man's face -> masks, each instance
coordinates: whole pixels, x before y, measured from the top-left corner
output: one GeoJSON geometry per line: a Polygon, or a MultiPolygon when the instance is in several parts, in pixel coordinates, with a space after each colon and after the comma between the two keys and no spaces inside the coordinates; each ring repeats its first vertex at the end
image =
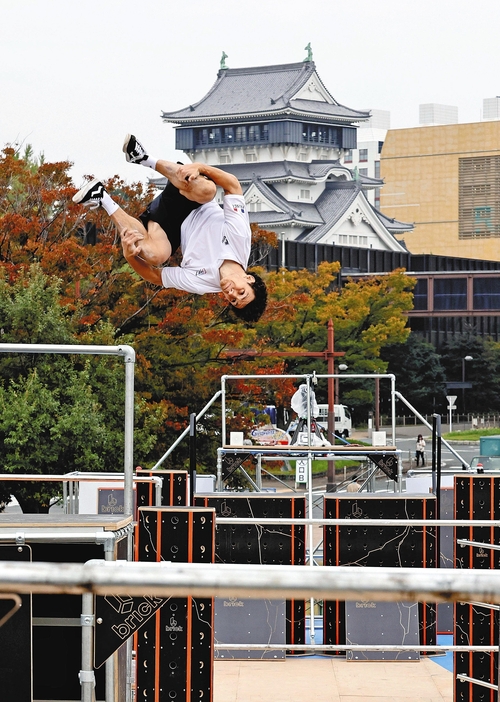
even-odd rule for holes
{"type": "Polygon", "coordinates": [[[220,283],[223,295],[228,302],[239,309],[243,308],[255,299],[255,293],[250,283],[255,282],[255,278],[249,274],[242,273],[232,275],[222,279],[220,283]]]}

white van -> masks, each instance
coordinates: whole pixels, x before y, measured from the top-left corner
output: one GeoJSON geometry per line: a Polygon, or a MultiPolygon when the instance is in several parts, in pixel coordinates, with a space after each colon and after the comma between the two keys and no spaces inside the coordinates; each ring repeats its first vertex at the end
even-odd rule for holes
{"type": "MultiPolygon", "coordinates": [[[[334,405],[335,423],[335,434],[338,436],[342,436],[345,438],[349,437],[352,431],[352,419],[348,408],[344,405],[334,405]]],[[[328,419],[328,404],[318,404],[319,409],[318,422],[323,428],[327,429],[328,419]]]]}

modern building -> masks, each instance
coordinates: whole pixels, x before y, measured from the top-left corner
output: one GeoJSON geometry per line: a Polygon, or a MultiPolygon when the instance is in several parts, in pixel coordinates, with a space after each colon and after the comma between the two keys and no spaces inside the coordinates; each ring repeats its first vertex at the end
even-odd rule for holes
{"type": "Polygon", "coordinates": [[[385,184],[381,192],[381,210],[387,216],[414,223],[414,229],[399,236],[413,254],[430,254],[500,261],[500,121],[484,121],[475,123],[420,127],[388,131],[381,154],[381,175],[385,184]]]}
{"type": "Polygon", "coordinates": [[[483,99],[483,116],[482,114],[484,120],[491,120],[500,119],[500,96],[495,96],[497,97],[483,99]]]}
{"type": "MultiPolygon", "coordinates": [[[[390,111],[375,109],[365,110],[370,113],[369,119],[359,124],[357,136],[358,144],[356,149],[347,149],[344,153],[344,164],[358,172],[361,177],[369,177],[380,182],[380,156],[387,131],[390,127],[390,111]]],[[[376,187],[367,191],[366,195],[371,204],[380,211],[380,200],[381,184],[376,187]]]]}
{"type": "Polygon", "coordinates": [[[419,125],[435,125],[454,124],[458,123],[458,107],[433,103],[419,104],[419,125]]]}
{"type": "Polygon", "coordinates": [[[494,239],[499,215],[495,197],[500,165],[500,122],[463,125],[428,126],[404,130],[390,130],[390,114],[381,110],[355,110],[338,103],[323,84],[310,54],[300,63],[236,69],[227,68],[224,54],[214,85],[202,99],[182,109],[162,114],[163,121],[176,125],[176,148],[185,152],[189,159],[203,161],[234,173],[242,183],[252,222],[277,233],[282,244],[259,263],[273,270],[284,265],[289,269],[316,268],[321,261],[341,261],[340,280],[404,268],[417,279],[414,310],[409,314],[411,328],[438,346],[450,335],[470,332],[500,340],[500,268],[494,239]],[[376,206],[380,197],[382,212],[376,206]]]}
{"type": "Polygon", "coordinates": [[[351,168],[347,157],[356,150],[358,125],[369,120],[369,112],[346,107],[335,100],[321,80],[309,50],[307,58],[300,63],[233,69],[227,67],[224,53],[215,83],[204,97],[183,109],[162,114],[163,121],[176,124],[176,148],[185,152],[192,161],[199,160],[229,171],[238,177],[243,187],[252,222],[277,234],[282,241],[292,240],[308,243],[332,244],[388,251],[405,251],[405,246],[395,237],[411,231],[411,225],[382,215],[369,200],[368,193],[381,187],[382,182],[378,176],[365,174],[358,168],[351,168]]]}

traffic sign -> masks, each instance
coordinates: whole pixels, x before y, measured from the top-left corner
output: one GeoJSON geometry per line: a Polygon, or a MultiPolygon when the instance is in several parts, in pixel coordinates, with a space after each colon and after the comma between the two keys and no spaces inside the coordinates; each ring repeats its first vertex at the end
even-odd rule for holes
{"type": "Polygon", "coordinates": [[[449,408],[453,409],[457,409],[456,408],[454,405],[455,401],[457,398],[457,396],[449,395],[450,396],[446,396],[446,398],[448,402],[449,408]]]}

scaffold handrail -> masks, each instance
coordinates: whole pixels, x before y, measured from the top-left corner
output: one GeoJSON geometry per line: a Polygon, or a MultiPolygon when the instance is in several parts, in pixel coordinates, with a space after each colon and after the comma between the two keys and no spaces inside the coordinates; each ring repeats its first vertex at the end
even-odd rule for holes
{"type": "Polygon", "coordinates": [[[281,565],[221,564],[119,562],[92,560],[84,564],[31,562],[23,563],[9,561],[0,563],[0,592],[35,593],[53,593],[143,596],[147,594],[163,597],[251,597],[260,599],[282,597],[286,599],[304,598],[350,600],[447,602],[477,600],[500,604],[500,572],[492,570],[421,568],[400,568],[337,566],[324,566],[320,568],[281,565]]]}

